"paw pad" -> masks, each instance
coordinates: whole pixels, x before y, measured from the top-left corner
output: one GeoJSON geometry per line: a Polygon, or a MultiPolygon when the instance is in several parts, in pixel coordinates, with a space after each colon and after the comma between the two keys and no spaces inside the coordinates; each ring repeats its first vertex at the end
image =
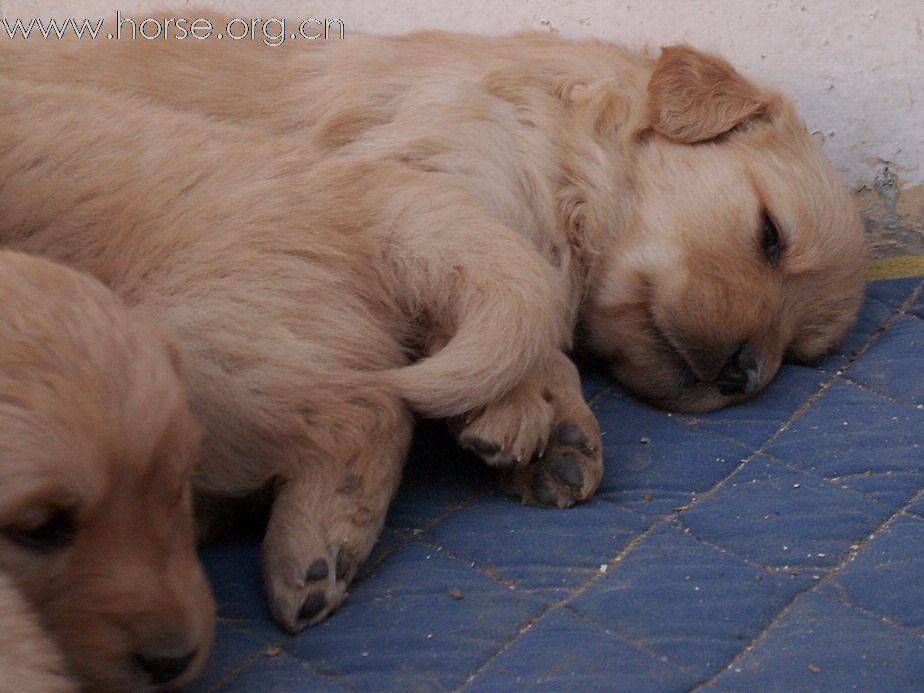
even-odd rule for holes
{"type": "Polygon", "coordinates": [[[534,457],[528,465],[510,471],[504,478],[504,488],[509,494],[522,500],[527,504],[563,508],[590,497],[602,477],[602,458],[599,445],[581,426],[571,421],[563,421],[554,429],[549,448],[544,455],[534,457]]]}
{"type": "Polygon", "coordinates": [[[323,592],[318,591],[314,591],[307,594],[302,603],[299,613],[299,620],[310,621],[323,611],[327,605],[327,601],[323,592]]]}
{"type": "Polygon", "coordinates": [[[329,574],[329,568],[326,560],[322,559],[316,559],[308,568],[305,575],[305,582],[312,582],[326,579],[329,574]]]}
{"type": "Polygon", "coordinates": [[[471,442],[471,446],[476,453],[483,455],[492,455],[496,453],[500,450],[500,446],[493,442],[478,438],[476,438],[471,442]]]}
{"type": "Polygon", "coordinates": [[[553,438],[554,444],[558,447],[567,447],[579,449],[586,454],[590,454],[594,451],[594,447],[590,444],[588,438],[582,429],[574,422],[567,421],[561,423],[556,429],[553,438]]]}
{"type": "Polygon", "coordinates": [[[558,495],[555,490],[542,475],[536,474],[532,479],[530,483],[530,489],[535,500],[538,504],[546,506],[555,506],[557,503],[558,495]]]}
{"type": "Polygon", "coordinates": [[[549,472],[553,478],[562,484],[574,490],[579,491],[584,483],[584,478],[581,466],[578,460],[574,456],[567,455],[554,460],[549,466],[549,472]]]}

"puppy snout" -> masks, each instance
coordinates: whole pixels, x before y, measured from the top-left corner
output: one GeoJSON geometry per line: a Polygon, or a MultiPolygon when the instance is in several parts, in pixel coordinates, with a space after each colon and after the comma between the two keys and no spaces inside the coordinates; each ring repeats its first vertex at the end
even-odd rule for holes
{"type": "Polygon", "coordinates": [[[198,654],[198,649],[193,650],[181,656],[164,656],[148,653],[135,653],[134,658],[136,663],[147,675],[152,684],[157,685],[168,683],[175,680],[185,673],[198,654]]]}
{"type": "Polygon", "coordinates": [[[718,387],[721,394],[727,396],[742,394],[750,394],[756,391],[759,385],[759,365],[753,348],[749,343],[745,342],[726,360],[714,382],[718,387]]]}

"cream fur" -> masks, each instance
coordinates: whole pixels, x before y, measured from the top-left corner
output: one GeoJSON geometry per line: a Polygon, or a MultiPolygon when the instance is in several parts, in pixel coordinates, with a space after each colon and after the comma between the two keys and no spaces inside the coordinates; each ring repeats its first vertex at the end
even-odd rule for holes
{"type": "Polygon", "coordinates": [[[0,693],[76,693],[78,687],[68,676],[64,662],[57,648],[41,627],[38,619],[19,591],[8,577],[0,573],[0,650],[0,693]]]}
{"type": "Polygon", "coordinates": [[[848,193],[785,97],[745,80],[723,61],[682,46],[654,58],[600,42],[575,42],[539,35],[493,38],[428,33],[392,38],[358,36],[347,41],[270,47],[216,42],[0,44],[0,64],[10,98],[0,105],[0,201],[6,210],[0,240],[63,259],[99,276],[130,302],[179,333],[193,405],[207,425],[206,454],[196,479],[202,493],[223,498],[268,489],[275,497],[263,554],[268,590],[275,616],[291,630],[316,621],[335,608],[380,530],[409,441],[412,409],[429,416],[451,417],[459,442],[506,471],[507,489],[531,503],[564,507],[591,495],[602,477],[599,430],[580,393],[576,371],[566,355],[575,340],[601,358],[626,387],[664,407],[702,412],[752,397],[771,380],[784,358],[818,359],[840,339],[854,319],[862,291],[863,227],[848,193]],[[765,211],[780,229],[780,263],[771,262],[764,238],[765,211]],[[731,392],[717,383],[748,354],[746,385],[731,392]]]}

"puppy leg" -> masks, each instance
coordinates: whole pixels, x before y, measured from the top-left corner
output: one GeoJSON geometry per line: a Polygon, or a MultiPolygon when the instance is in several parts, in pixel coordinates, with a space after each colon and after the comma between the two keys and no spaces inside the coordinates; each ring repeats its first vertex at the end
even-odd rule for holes
{"type": "Polygon", "coordinates": [[[416,329],[426,352],[425,358],[382,374],[417,413],[436,418],[456,416],[485,405],[512,390],[534,364],[550,352],[571,344],[571,326],[566,279],[552,267],[526,238],[491,217],[472,196],[438,178],[392,166],[378,176],[388,181],[387,195],[381,194],[380,216],[389,221],[371,231],[381,254],[380,273],[406,318],[416,329]]]}
{"type": "Polygon", "coordinates": [[[344,395],[336,416],[318,426],[320,430],[298,466],[281,485],[274,500],[263,548],[263,570],[271,609],[278,622],[292,633],[321,620],[342,603],[361,562],[367,558],[381,532],[388,506],[397,488],[412,433],[412,417],[397,397],[368,392],[351,400],[349,394],[344,395]]]}
{"type": "Polygon", "coordinates": [[[550,358],[537,364],[515,389],[462,422],[455,422],[452,427],[461,445],[477,454],[489,464],[502,468],[502,485],[507,492],[532,505],[556,507],[568,507],[591,496],[599,484],[603,470],[599,425],[583,398],[577,369],[563,353],[556,351],[550,358]]]}

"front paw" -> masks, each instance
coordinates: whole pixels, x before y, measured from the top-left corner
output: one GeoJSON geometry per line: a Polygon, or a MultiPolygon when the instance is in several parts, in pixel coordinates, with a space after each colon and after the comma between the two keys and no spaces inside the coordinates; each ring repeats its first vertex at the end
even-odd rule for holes
{"type": "Polygon", "coordinates": [[[450,428],[461,447],[474,453],[489,465],[503,469],[524,465],[535,455],[544,452],[553,428],[555,412],[549,396],[539,388],[524,386],[462,420],[458,419],[450,422],[450,428]]]}
{"type": "Polygon", "coordinates": [[[599,485],[603,473],[602,452],[599,428],[592,416],[581,425],[569,420],[559,422],[544,454],[534,456],[527,465],[512,469],[504,473],[501,483],[504,490],[510,495],[520,499],[526,504],[547,507],[566,508],[591,497],[599,485]]]}

